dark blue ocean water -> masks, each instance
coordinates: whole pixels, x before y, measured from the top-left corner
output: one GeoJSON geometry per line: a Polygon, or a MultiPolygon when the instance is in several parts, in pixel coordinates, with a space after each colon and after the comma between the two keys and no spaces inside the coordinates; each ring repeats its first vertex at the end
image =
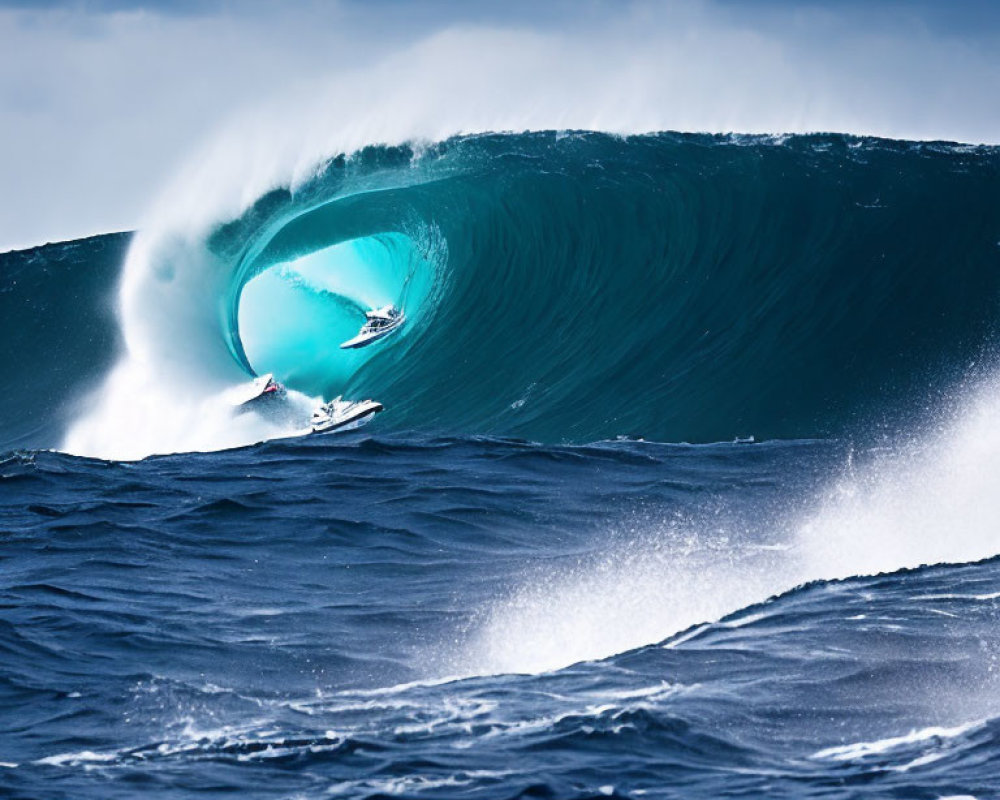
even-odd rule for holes
{"type": "Polygon", "coordinates": [[[512,440],[381,433],[375,429],[342,436],[268,443],[228,452],[158,457],[119,464],[46,452],[8,454],[0,462],[0,795],[21,798],[195,798],[219,794],[255,798],[373,797],[480,798],[549,797],[992,797],[1000,793],[1000,685],[996,669],[1000,571],[994,560],[789,586],[799,579],[795,520],[863,455],[834,440],[688,446],[619,441],[584,446],[546,446],[512,440]]]}
{"type": "Polygon", "coordinates": [[[434,143],[368,147],[319,162],[306,178],[255,196],[265,182],[250,163],[235,176],[214,162],[189,164],[182,207],[153,206],[144,229],[0,255],[0,797],[27,800],[238,798],[927,798],[1000,798],[1000,501],[1000,384],[997,367],[1000,284],[1000,149],[944,143],[899,142],[834,134],[776,137],[549,132],[460,136],[434,143]],[[339,395],[383,401],[386,411],[360,432],[294,439],[316,402],[339,395]],[[267,371],[289,386],[289,406],[274,416],[236,410],[228,393],[267,371]],[[391,303],[405,310],[407,325],[370,349],[341,351],[370,308],[391,303]],[[216,206],[207,185],[249,200],[241,207],[216,206]]]}

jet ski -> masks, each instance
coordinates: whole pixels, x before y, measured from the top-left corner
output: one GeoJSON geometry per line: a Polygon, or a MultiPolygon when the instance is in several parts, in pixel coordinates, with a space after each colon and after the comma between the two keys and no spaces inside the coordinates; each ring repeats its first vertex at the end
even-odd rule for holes
{"type": "Polygon", "coordinates": [[[405,314],[393,305],[388,305],[383,307],[366,312],[366,321],[357,336],[341,344],[340,349],[352,349],[366,346],[386,336],[399,329],[405,322],[405,314]]]}
{"type": "Polygon", "coordinates": [[[320,406],[314,411],[311,420],[311,433],[319,434],[342,430],[351,430],[365,424],[376,414],[383,410],[382,404],[369,399],[357,402],[345,401],[340,396],[320,406]]]}
{"type": "Polygon", "coordinates": [[[245,386],[241,387],[231,396],[233,405],[241,409],[255,407],[287,397],[287,390],[282,384],[275,380],[272,374],[268,373],[259,377],[245,386]]]}

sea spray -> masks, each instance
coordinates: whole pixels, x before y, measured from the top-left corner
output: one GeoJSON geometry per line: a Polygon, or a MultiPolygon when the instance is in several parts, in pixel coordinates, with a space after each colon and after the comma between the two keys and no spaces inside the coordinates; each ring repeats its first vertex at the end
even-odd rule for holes
{"type": "Polygon", "coordinates": [[[891,448],[874,449],[858,458],[849,448],[847,461],[812,496],[789,492],[784,512],[764,514],[752,507],[753,517],[721,507],[717,497],[686,520],[656,520],[648,515],[625,530],[611,530],[595,551],[567,565],[538,565],[482,611],[456,662],[472,674],[549,671],[665,640],[699,623],[710,622],[810,582],[880,574],[927,565],[971,562],[1000,554],[1000,510],[994,479],[1000,469],[1000,395],[997,377],[989,377],[961,396],[946,398],[935,420],[898,436],[891,448]]]}

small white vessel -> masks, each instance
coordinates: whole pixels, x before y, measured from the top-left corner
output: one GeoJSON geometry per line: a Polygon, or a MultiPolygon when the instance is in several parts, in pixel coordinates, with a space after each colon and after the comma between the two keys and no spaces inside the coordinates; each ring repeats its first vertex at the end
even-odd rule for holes
{"type": "Polygon", "coordinates": [[[241,408],[252,407],[262,403],[286,397],[287,391],[284,385],[274,379],[273,374],[267,373],[240,387],[230,394],[230,399],[234,406],[241,408]]]}
{"type": "Polygon", "coordinates": [[[382,411],[383,407],[381,403],[368,399],[356,402],[345,401],[340,396],[327,403],[323,404],[314,411],[311,420],[311,432],[317,434],[326,433],[339,430],[350,430],[361,426],[368,422],[374,415],[382,411]]]}
{"type": "Polygon", "coordinates": [[[406,320],[405,314],[393,305],[388,305],[383,307],[366,312],[366,321],[358,335],[340,345],[340,349],[351,349],[363,347],[385,337],[400,328],[406,320]]]}

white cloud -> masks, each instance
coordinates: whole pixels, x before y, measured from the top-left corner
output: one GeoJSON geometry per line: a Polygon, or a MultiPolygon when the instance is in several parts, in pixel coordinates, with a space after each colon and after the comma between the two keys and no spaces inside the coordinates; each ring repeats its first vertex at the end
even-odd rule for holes
{"type": "Polygon", "coordinates": [[[809,10],[753,16],[712,1],[672,4],[595,5],[562,26],[553,15],[533,25],[522,8],[511,28],[483,22],[460,25],[410,11],[401,20],[396,4],[253,5],[238,16],[230,6],[192,16],[155,14],[144,10],[90,15],[77,10],[0,11],[0,249],[136,226],[161,186],[185,175],[165,197],[175,213],[205,214],[206,203],[192,191],[217,193],[226,208],[246,203],[261,188],[309,165],[318,155],[368,142],[442,136],[461,130],[584,127],[621,131],[663,129],[764,132],[839,130],[899,137],[997,141],[1000,118],[1000,46],[987,33],[974,39],[940,35],[917,23],[871,26],[862,11],[809,10]]]}

